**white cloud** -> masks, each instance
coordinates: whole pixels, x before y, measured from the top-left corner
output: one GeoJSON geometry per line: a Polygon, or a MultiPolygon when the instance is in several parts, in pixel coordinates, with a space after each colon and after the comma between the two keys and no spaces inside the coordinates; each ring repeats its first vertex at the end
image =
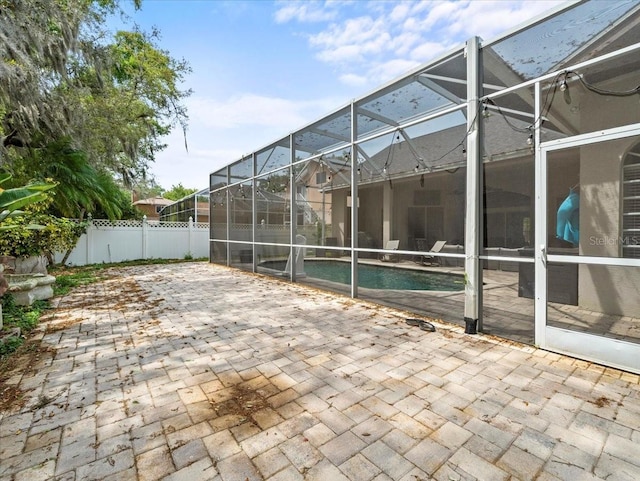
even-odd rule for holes
{"type": "MultiPolygon", "coordinates": [[[[474,2],[443,2],[428,10],[426,15],[421,23],[421,28],[428,29],[440,22],[447,24],[451,24],[453,20],[457,20],[464,15],[465,10],[468,5],[474,2]]],[[[477,25],[482,23],[482,19],[487,17],[485,9],[485,17],[476,17],[471,20],[477,25]]],[[[488,2],[475,2],[485,4],[488,2]]]]}
{"type": "Polygon", "coordinates": [[[433,10],[425,20],[421,27],[430,27],[440,22],[452,34],[466,38],[477,35],[485,40],[489,40],[508,29],[515,27],[560,4],[567,3],[562,0],[545,0],[515,1],[488,0],[484,1],[450,2],[439,5],[433,10]]]}
{"type": "Polygon", "coordinates": [[[421,42],[416,48],[412,50],[410,54],[410,58],[419,63],[423,63],[431,59],[435,58],[439,55],[449,50],[456,45],[433,42],[421,42]]]}
{"type": "MultiPolygon", "coordinates": [[[[308,35],[309,46],[314,49],[318,60],[337,66],[339,79],[347,85],[360,85],[363,79],[371,80],[373,85],[382,78],[388,79],[406,72],[398,70],[403,66],[416,67],[416,62],[425,63],[476,35],[487,40],[564,2],[564,0],[495,0],[435,1],[431,0],[407,1],[400,2],[370,2],[366,4],[366,15],[357,15],[362,9],[348,10],[346,4],[336,2],[332,8],[342,8],[341,15],[322,29],[308,35]]],[[[301,4],[295,3],[296,8],[301,9],[301,4]]],[[[318,3],[308,4],[317,7],[318,3]]]]}
{"type": "Polygon", "coordinates": [[[188,110],[192,121],[211,128],[226,129],[231,129],[239,127],[264,126],[278,129],[285,132],[302,124],[327,109],[327,100],[311,101],[302,101],[249,94],[244,94],[221,100],[203,97],[194,97],[188,100],[188,110]]]}
{"type": "Polygon", "coordinates": [[[328,62],[363,62],[366,57],[387,51],[391,38],[382,18],[375,20],[369,17],[365,16],[345,20],[342,24],[333,23],[324,31],[309,37],[310,46],[319,49],[318,58],[328,62]]]}
{"type": "Polygon", "coordinates": [[[212,148],[200,144],[207,136],[186,133],[190,151],[185,151],[182,133],[174,132],[166,138],[168,145],[167,149],[157,154],[155,163],[153,167],[153,173],[156,180],[163,188],[168,189],[181,182],[185,187],[201,189],[207,186],[209,173],[239,158],[242,154],[233,148],[212,148]]]}
{"type": "Polygon", "coordinates": [[[159,184],[167,189],[181,181],[185,187],[202,188],[208,184],[208,174],[240,158],[245,154],[258,149],[336,108],[343,101],[330,97],[307,101],[292,100],[246,93],[223,100],[200,96],[189,98],[187,104],[190,117],[190,127],[187,133],[188,152],[185,148],[181,131],[175,130],[164,139],[169,147],[157,154],[153,172],[159,184]]]}
{"type": "Polygon", "coordinates": [[[275,12],[274,17],[276,23],[286,23],[294,20],[300,22],[306,23],[327,21],[335,19],[338,12],[332,7],[332,3],[328,3],[324,5],[320,2],[312,1],[306,1],[304,2],[279,2],[282,7],[275,12]]]}
{"type": "Polygon", "coordinates": [[[364,60],[364,56],[362,46],[358,45],[343,45],[345,46],[340,46],[333,49],[324,49],[316,55],[317,59],[323,62],[335,64],[345,64],[356,61],[360,62],[364,60]]]}
{"type": "MultiPolygon", "coordinates": [[[[296,36],[306,38],[310,49],[316,59],[331,66],[331,76],[337,78],[344,85],[364,91],[403,74],[461,44],[471,36],[477,35],[487,40],[559,4],[565,0],[458,0],[434,1],[430,0],[376,1],[330,1],[289,1],[277,3],[274,21],[280,24],[301,24],[296,36]]],[[[169,148],[159,154],[154,169],[159,182],[166,189],[179,182],[188,187],[202,188],[208,184],[208,174],[286,135],[344,104],[345,100],[336,89],[335,96],[303,101],[253,93],[238,93],[228,98],[216,98],[209,96],[196,96],[189,98],[187,104],[193,130],[188,132],[189,152],[184,150],[184,142],[180,133],[172,134],[167,140],[169,148]]]]}
{"type": "Polygon", "coordinates": [[[415,32],[406,31],[391,38],[389,45],[389,49],[399,56],[409,55],[415,48],[423,43],[422,38],[419,34],[415,32]]]}
{"type": "Polygon", "coordinates": [[[375,84],[379,84],[400,76],[412,69],[418,66],[421,62],[398,58],[374,65],[368,72],[369,79],[375,84]]]}
{"type": "Polygon", "coordinates": [[[398,23],[404,21],[408,17],[411,12],[411,4],[407,2],[401,2],[395,6],[392,10],[389,15],[389,20],[393,22],[398,23]]]}
{"type": "Polygon", "coordinates": [[[365,86],[369,81],[366,76],[355,74],[350,73],[346,74],[340,76],[339,79],[343,84],[353,86],[359,87],[361,86],[365,86]]]}

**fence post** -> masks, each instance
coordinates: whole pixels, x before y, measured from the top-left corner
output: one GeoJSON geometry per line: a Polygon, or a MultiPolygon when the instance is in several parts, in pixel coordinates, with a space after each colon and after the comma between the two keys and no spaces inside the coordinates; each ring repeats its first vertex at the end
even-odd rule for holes
{"type": "Polygon", "coordinates": [[[92,216],[90,213],[87,217],[88,219],[88,225],[86,233],[86,244],[85,265],[93,264],[93,248],[94,242],[93,237],[94,237],[93,233],[94,227],[92,216]]]}
{"type": "Polygon", "coordinates": [[[142,221],[142,257],[143,259],[147,259],[148,245],[148,224],[147,217],[148,216],[144,215],[142,221]]]}
{"type": "Polygon", "coordinates": [[[187,253],[188,255],[193,256],[193,217],[189,216],[189,227],[187,230],[187,235],[188,239],[187,239],[189,251],[187,253]]]}
{"type": "Polygon", "coordinates": [[[189,223],[187,231],[187,235],[188,245],[189,251],[186,253],[193,257],[193,243],[194,229],[195,227],[193,221],[193,217],[189,216],[189,223]]]}

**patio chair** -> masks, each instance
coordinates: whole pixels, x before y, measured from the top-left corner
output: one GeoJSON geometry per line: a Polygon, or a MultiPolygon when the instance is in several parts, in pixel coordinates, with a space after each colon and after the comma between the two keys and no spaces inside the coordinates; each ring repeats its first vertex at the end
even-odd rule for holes
{"type": "MultiPolygon", "coordinates": [[[[418,258],[417,262],[422,265],[440,265],[440,261],[439,257],[427,254],[420,254],[418,258]]],[[[439,253],[443,249],[446,244],[446,241],[436,241],[432,247],[428,252],[439,253]]],[[[416,239],[416,244],[417,250],[422,251],[426,251],[427,244],[426,243],[426,239],[416,239]]]]}
{"type": "MultiPolygon", "coordinates": [[[[400,256],[397,254],[384,253],[379,255],[379,260],[385,262],[397,262],[400,260],[400,256]]],[[[398,250],[399,246],[399,240],[389,240],[386,244],[385,249],[387,250],[394,251],[398,250]]]]}

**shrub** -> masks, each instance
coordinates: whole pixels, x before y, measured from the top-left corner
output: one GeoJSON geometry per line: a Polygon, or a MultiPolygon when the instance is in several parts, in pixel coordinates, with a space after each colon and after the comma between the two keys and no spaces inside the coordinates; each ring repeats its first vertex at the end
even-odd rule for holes
{"type": "Polygon", "coordinates": [[[78,223],[69,219],[59,218],[46,214],[39,213],[30,215],[26,214],[7,219],[2,223],[6,226],[12,226],[11,230],[6,230],[0,238],[0,254],[15,257],[26,257],[44,255],[48,257],[51,263],[55,252],[63,252],[74,247],[78,239],[86,230],[88,224],[86,222],[78,223]],[[30,228],[34,223],[42,227],[36,229],[30,228]]]}
{"type": "Polygon", "coordinates": [[[17,336],[9,336],[0,342],[0,359],[3,359],[14,352],[24,343],[24,338],[17,336]]]}
{"type": "Polygon", "coordinates": [[[19,327],[23,333],[27,333],[37,326],[40,316],[44,310],[48,308],[49,304],[45,301],[35,301],[31,306],[16,306],[12,295],[7,293],[1,299],[2,303],[3,321],[4,325],[8,328],[15,327],[19,327]]]}

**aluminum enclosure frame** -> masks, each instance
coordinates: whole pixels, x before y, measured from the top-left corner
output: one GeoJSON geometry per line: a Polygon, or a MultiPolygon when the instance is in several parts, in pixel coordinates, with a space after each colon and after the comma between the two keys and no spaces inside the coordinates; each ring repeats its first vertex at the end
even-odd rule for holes
{"type": "MultiPolygon", "coordinates": [[[[465,272],[464,320],[466,333],[483,332],[483,262],[500,259],[491,255],[482,255],[483,209],[483,117],[479,112],[493,101],[526,88],[534,88],[532,113],[526,114],[533,118],[531,129],[535,155],[535,165],[540,163],[540,155],[543,102],[542,83],[552,82],[564,71],[585,69],[640,50],[640,43],[625,46],[617,50],[557,68],[544,74],[509,85],[484,84],[483,71],[483,52],[504,40],[513,38],[530,26],[543,24],[547,21],[591,2],[572,2],[556,9],[550,14],[534,19],[527,25],[511,31],[485,44],[477,37],[470,38],[464,47],[455,49],[364,96],[252,153],[253,171],[250,179],[235,180],[230,176],[231,168],[225,167],[228,179],[222,184],[213,185],[213,179],[223,177],[224,168],[211,174],[211,195],[224,193],[226,197],[227,219],[230,219],[230,188],[250,181],[252,185],[253,223],[251,241],[231,240],[228,220],[224,239],[212,237],[211,242],[226,243],[226,264],[231,265],[230,243],[248,244],[253,250],[253,271],[257,272],[256,245],[269,245],[289,249],[290,257],[295,257],[299,248],[338,249],[322,244],[298,244],[296,216],[296,168],[345,151],[349,152],[349,174],[343,177],[349,188],[353,204],[349,221],[352,234],[359,232],[358,202],[360,149],[364,144],[401,132],[417,161],[416,172],[427,172],[429,166],[417,155],[405,130],[458,113],[466,115],[466,133],[464,139],[466,150],[466,198],[464,255],[439,253],[439,257],[463,259],[465,272]],[[257,202],[258,178],[287,171],[291,188],[287,195],[291,211],[289,243],[261,244],[257,238],[257,202]],[[441,98],[442,105],[424,111],[412,117],[400,112],[397,120],[391,115],[378,114],[365,107],[368,103],[407,86],[419,83],[427,88],[434,87],[435,99],[441,98]],[[289,163],[258,172],[257,158],[259,153],[274,152],[277,147],[288,150],[289,163]],[[464,78],[445,78],[434,70],[461,56],[465,56],[466,68],[464,78]],[[443,80],[450,83],[465,84],[467,97],[456,103],[456,95],[447,96],[441,84],[429,83],[443,80]],[[359,135],[359,117],[371,119],[371,123],[379,126],[359,135]],[[301,145],[299,139],[312,139],[309,146],[301,145]],[[320,150],[312,150],[310,144],[322,146],[320,150]],[[349,136],[343,135],[348,124],[349,136]],[[428,81],[421,82],[425,74],[428,81]]],[[[360,253],[389,253],[383,249],[372,249],[358,245],[358,235],[351,235],[351,245],[341,248],[348,251],[351,261],[351,297],[358,297],[358,261],[360,253]]],[[[540,265],[540,254],[536,251],[535,258],[509,258],[515,262],[540,265]]],[[[608,265],[640,266],[636,261],[609,261],[608,265]]],[[[291,262],[290,281],[297,281],[296,263],[291,262]]],[[[638,15],[640,2],[633,0],[632,15],[638,15]]],[[[397,254],[411,256],[415,251],[399,250],[397,254]]],[[[536,272],[539,285],[546,285],[539,277],[541,273],[536,272]]],[[[583,260],[564,259],[562,261],[579,263],[583,260]]],[[[536,171],[536,187],[541,182],[536,171]]],[[[537,216],[546,214],[536,209],[537,216]]],[[[522,112],[513,111],[514,115],[522,115],[522,112]]],[[[542,335],[538,328],[536,337],[542,335]]],[[[505,108],[502,114],[511,112],[505,108]]],[[[213,208],[209,218],[213,219],[213,208]]]]}

